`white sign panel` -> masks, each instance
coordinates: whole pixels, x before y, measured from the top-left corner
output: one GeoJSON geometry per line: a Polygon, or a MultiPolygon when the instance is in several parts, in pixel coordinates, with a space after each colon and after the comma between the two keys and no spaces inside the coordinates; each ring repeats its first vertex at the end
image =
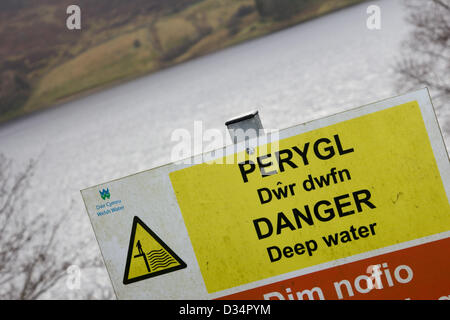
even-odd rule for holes
{"type": "Polygon", "coordinates": [[[427,90],[418,91],[282,130],[277,141],[260,142],[251,153],[244,143],[227,146],[218,152],[195,156],[188,165],[184,160],[82,190],[82,196],[116,294],[119,299],[347,299],[437,299],[450,295],[449,259],[445,259],[450,249],[450,175],[449,160],[427,90]]]}

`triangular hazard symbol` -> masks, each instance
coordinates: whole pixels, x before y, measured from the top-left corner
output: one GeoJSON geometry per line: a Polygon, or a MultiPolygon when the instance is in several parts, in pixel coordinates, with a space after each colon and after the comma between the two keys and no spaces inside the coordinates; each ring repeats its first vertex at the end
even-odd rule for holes
{"type": "Polygon", "coordinates": [[[185,262],[178,257],[161,239],[135,215],[133,222],[123,282],[124,284],[128,284],[163,274],[181,269],[186,267],[185,262]]]}

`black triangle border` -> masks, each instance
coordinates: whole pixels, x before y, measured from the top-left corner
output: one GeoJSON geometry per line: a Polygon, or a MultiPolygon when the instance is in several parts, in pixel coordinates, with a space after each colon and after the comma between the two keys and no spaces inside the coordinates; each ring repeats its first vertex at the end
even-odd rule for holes
{"type": "Polygon", "coordinates": [[[133,220],[132,229],[128,251],[123,281],[124,286],[125,285],[146,279],[154,277],[174,271],[182,269],[187,267],[186,263],[174,252],[137,216],[134,216],[133,220]],[[159,244],[170,254],[171,254],[180,265],[145,275],[130,279],[127,278],[129,271],[131,260],[137,224],[138,222],[159,244]]]}

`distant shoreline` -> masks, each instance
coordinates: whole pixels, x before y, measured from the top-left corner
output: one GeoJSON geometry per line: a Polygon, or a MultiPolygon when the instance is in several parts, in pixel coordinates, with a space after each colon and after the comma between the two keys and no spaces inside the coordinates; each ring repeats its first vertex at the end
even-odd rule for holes
{"type": "MultiPolygon", "coordinates": [[[[256,22],[255,28],[260,28],[252,31],[248,34],[238,32],[237,37],[229,37],[227,41],[215,46],[210,46],[197,52],[195,47],[188,50],[192,53],[183,54],[180,61],[177,56],[174,60],[159,65],[155,65],[142,71],[130,73],[117,79],[100,81],[87,88],[81,87],[55,98],[43,98],[48,99],[48,102],[36,100],[34,104],[29,100],[35,96],[36,89],[31,96],[23,106],[17,109],[7,112],[0,116],[0,127],[15,120],[19,120],[51,109],[56,108],[68,103],[124,84],[150,75],[198,58],[221,51],[228,48],[232,48],[245,42],[259,39],[298,25],[324,16],[363,2],[368,0],[348,0],[348,2],[337,6],[333,6],[329,9],[312,16],[303,16],[300,14],[289,20],[275,21],[265,18],[254,18],[256,22]]],[[[45,83],[54,84],[50,77],[45,83]]],[[[61,80],[70,83],[70,78],[61,80]]],[[[323,0],[325,4],[329,0],[323,0]]],[[[76,77],[73,81],[77,83],[76,77]]],[[[91,49],[87,48],[83,52],[91,49]]],[[[39,94],[35,99],[39,99],[39,94]]],[[[47,72],[47,77],[49,76],[49,72],[47,72]]]]}

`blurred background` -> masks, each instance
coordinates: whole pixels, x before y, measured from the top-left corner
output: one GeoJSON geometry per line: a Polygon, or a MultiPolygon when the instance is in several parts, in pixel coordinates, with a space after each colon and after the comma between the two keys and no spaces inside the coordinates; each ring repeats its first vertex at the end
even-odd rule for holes
{"type": "Polygon", "coordinates": [[[0,299],[115,299],[79,190],[170,162],[173,143],[171,133],[178,128],[194,131],[194,121],[202,121],[204,130],[212,127],[223,131],[226,119],[257,108],[265,128],[280,129],[425,87],[429,89],[448,151],[450,144],[450,0],[163,0],[1,0],[0,8],[0,299]],[[80,10],[70,11],[68,7],[75,4],[80,10]]]}

